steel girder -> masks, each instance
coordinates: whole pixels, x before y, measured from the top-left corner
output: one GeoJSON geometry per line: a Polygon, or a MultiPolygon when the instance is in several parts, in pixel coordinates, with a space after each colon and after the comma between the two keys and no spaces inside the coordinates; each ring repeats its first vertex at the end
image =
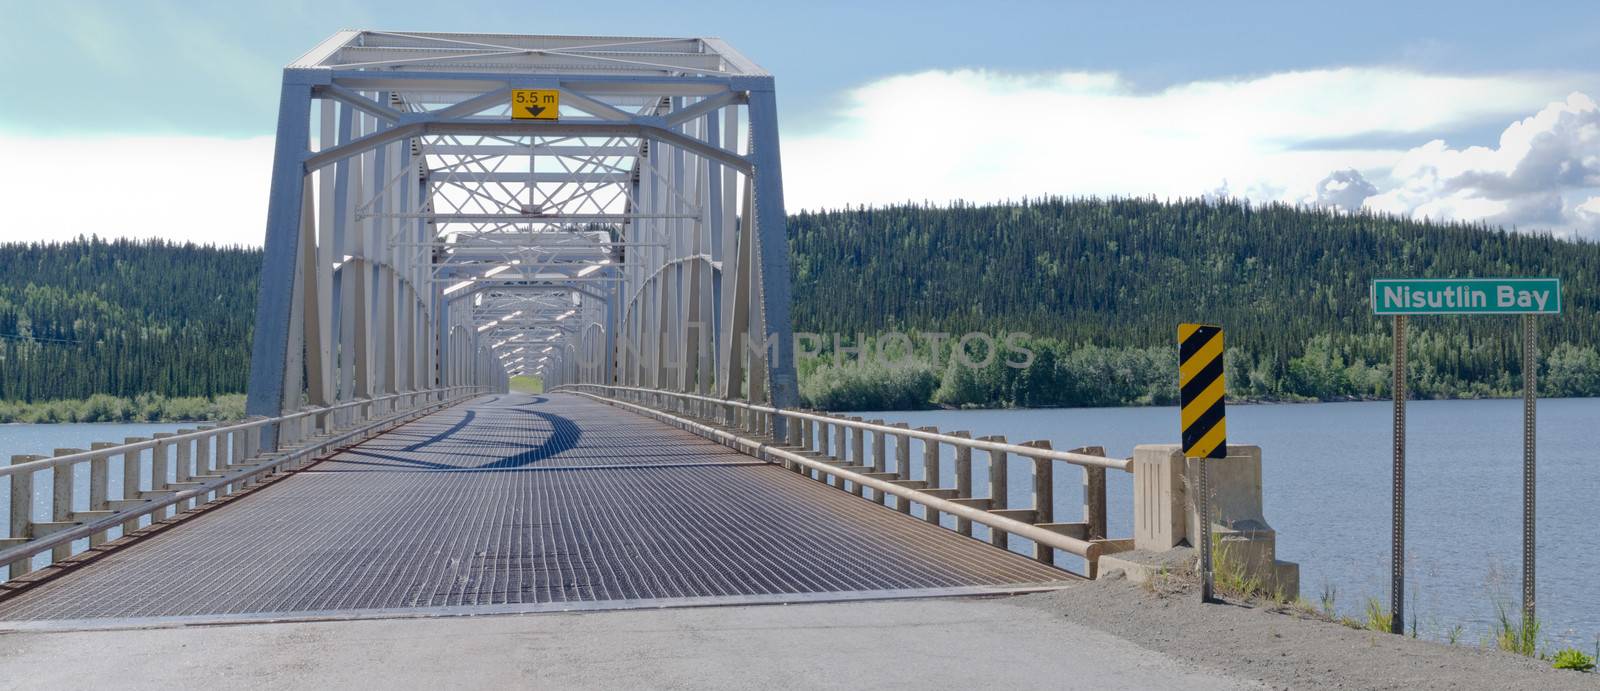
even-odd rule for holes
{"type": "Polygon", "coordinates": [[[787,407],[797,402],[790,322],[786,238],[773,78],[724,42],[707,38],[578,37],[340,31],[284,69],[249,392],[248,413],[272,417],[295,409],[430,387],[471,384],[504,391],[512,374],[541,374],[548,383],[604,383],[706,393],[787,407]],[[525,88],[559,90],[558,121],[515,120],[510,116],[510,91],[525,88]]]}

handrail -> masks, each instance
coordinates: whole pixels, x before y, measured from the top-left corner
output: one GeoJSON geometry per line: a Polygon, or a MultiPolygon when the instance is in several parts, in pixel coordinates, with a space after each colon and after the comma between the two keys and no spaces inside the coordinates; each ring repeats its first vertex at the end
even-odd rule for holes
{"type": "MultiPolygon", "coordinates": [[[[641,412],[668,417],[703,434],[748,446],[756,455],[767,454],[885,493],[921,504],[929,510],[949,514],[1030,540],[1050,548],[1062,550],[1095,562],[1105,549],[1100,543],[1054,532],[1045,528],[889,482],[877,479],[843,468],[813,459],[720,429],[645,406],[578,390],[581,395],[595,396],[641,412]]],[[[886,428],[899,435],[906,430],[899,428],[886,428]]],[[[1033,447],[1019,447],[1032,453],[1040,450],[1033,447]]],[[[600,385],[568,385],[562,388],[600,385]]]]}
{"type": "Polygon", "coordinates": [[[448,398],[449,392],[479,387],[458,386],[398,393],[370,399],[359,399],[332,406],[302,410],[275,418],[248,418],[239,422],[183,434],[172,435],[144,441],[125,444],[0,467],[0,477],[89,461],[102,456],[141,451],[156,447],[200,439],[222,432],[235,432],[302,419],[309,416],[324,415],[353,407],[384,402],[402,397],[443,393],[448,398]]]}
{"type": "MultiPolygon", "coordinates": [[[[352,428],[337,436],[325,439],[313,439],[307,444],[267,463],[241,468],[240,472],[214,479],[197,487],[179,491],[161,499],[149,499],[136,506],[126,508],[91,522],[80,523],[74,527],[27,540],[23,543],[0,551],[0,565],[6,565],[105,531],[190,500],[198,500],[231,485],[240,485],[256,476],[275,471],[290,463],[394,421],[414,415],[422,411],[446,406],[472,396],[467,393],[452,398],[447,395],[432,404],[399,411],[394,415],[352,428]]],[[[336,406],[256,422],[251,425],[269,424],[305,414],[330,413],[336,406]]],[[[409,394],[457,391],[479,387],[450,387],[413,392],[409,394]]],[[[94,454],[114,453],[117,446],[95,450],[94,454]]],[[[161,437],[162,442],[171,442],[191,435],[161,437]]],[[[364,404],[408,394],[397,394],[379,399],[362,399],[364,404]]],[[[142,443],[125,445],[129,451],[142,448],[142,443]]],[[[226,429],[233,431],[245,429],[244,425],[235,425],[226,429]]],[[[218,427],[203,433],[215,434],[224,430],[218,427]]]]}
{"type": "Polygon", "coordinates": [[[593,384],[569,384],[555,387],[551,391],[570,388],[576,390],[585,388],[628,391],[652,395],[662,395],[739,408],[752,411],[820,422],[881,433],[891,434],[982,450],[1011,453],[1036,458],[1055,460],[1086,467],[1097,467],[1132,472],[1133,458],[1116,458],[969,438],[859,421],[823,414],[784,409],[741,401],[685,393],[633,387],[624,387],[593,384]]]}

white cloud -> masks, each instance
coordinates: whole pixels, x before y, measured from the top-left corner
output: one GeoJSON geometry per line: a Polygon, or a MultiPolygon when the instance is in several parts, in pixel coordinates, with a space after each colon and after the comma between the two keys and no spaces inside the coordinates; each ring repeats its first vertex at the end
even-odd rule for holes
{"type": "Polygon", "coordinates": [[[1361,208],[1365,200],[1378,192],[1377,188],[1358,171],[1352,168],[1340,171],[1334,171],[1318,183],[1315,192],[1315,204],[1349,211],[1361,208]]]}
{"type": "Polygon", "coordinates": [[[109,237],[159,237],[205,243],[259,245],[263,239],[272,153],[272,138],[133,137],[38,138],[0,135],[0,206],[5,218],[0,223],[0,240],[67,240],[82,234],[109,237]]]}
{"type": "Polygon", "coordinates": [[[1395,139],[1408,133],[1420,142],[1439,133],[1517,116],[1571,90],[1573,79],[1565,76],[1444,76],[1378,68],[1347,68],[1275,74],[1248,79],[1188,83],[1157,92],[1139,92],[1112,73],[1018,75],[979,71],[937,71],[887,78],[850,91],[836,124],[813,134],[784,138],[788,205],[795,209],[911,201],[992,200],[1042,195],[1152,195],[1169,198],[1225,193],[1261,201],[1278,200],[1314,203],[1330,171],[1381,171],[1391,169],[1404,152],[1390,143],[1355,148],[1325,142],[1395,139]]]}
{"type": "MultiPolygon", "coordinates": [[[[1044,195],[1226,196],[1379,209],[1442,218],[1477,219],[1582,232],[1599,231],[1600,111],[1581,94],[1541,108],[1571,91],[1577,78],[1559,75],[1453,77],[1384,69],[1351,68],[1285,73],[1247,79],[1195,82],[1143,93],[1110,73],[1006,74],[980,71],[926,72],[877,80],[848,93],[838,113],[818,113],[830,126],[783,138],[787,201],[791,210],[911,201],[992,201],[1044,195]],[[1440,140],[1405,151],[1391,142],[1516,119],[1537,112],[1507,129],[1498,146],[1454,149],[1440,140]]],[[[5,211],[0,240],[63,239],[89,234],[259,245],[263,233],[272,151],[271,138],[231,139],[200,137],[37,138],[0,134],[0,205],[5,211]]]]}
{"type": "Polygon", "coordinates": [[[1367,208],[1439,219],[1483,220],[1493,224],[1552,229],[1566,234],[1595,235],[1600,228],[1600,152],[1600,106],[1583,93],[1574,93],[1505,128],[1495,148],[1476,146],[1455,150],[1439,139],[1405,152],[1392,168],[1393,189],[1366,199],[1367,208]]]}

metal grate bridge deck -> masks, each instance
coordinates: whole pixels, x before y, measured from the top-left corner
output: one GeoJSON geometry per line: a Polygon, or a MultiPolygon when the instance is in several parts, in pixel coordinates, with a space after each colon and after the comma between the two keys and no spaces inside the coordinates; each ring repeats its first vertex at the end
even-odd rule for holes
{"type": "Polygon", "coordinates": [[[489,396],[422,418],[71,573],[0,602],[0,621],[249,616],[434,608],[573,609],[641,601],[754,597],[804,599],[884,591],[929,591],[1065,581],[1073,576],[859,499],[659,422],[575,396],[489,396]]]}

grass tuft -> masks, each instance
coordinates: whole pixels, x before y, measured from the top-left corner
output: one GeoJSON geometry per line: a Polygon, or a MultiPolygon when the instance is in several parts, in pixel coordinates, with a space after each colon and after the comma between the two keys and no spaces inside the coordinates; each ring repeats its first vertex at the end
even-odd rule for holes
{"type": "Polygon", "coordinates": [[[1538,652],[1538,639],[1542,624],[1537,618],[1524,615],[1514,615],[1510,612],[1511,608],[1503,602],[1496,602],[1497,618],[1494,630],[1494,637],[1500,649],[1528,657],[1534,657],[1538,652]]]}
{"type": "Polygon", "coordinates": [[[1390,632],[1393,621],[1393,614],[1383,607],[1382,603],[1376,598],[1368,598],[1365,611],[1366,620],[1361,628],[1376,632],[1386,633],[1390,632]]]}
{"type": "Polygon", "coordinates": [[[1566,648],[1556,652],[1552,659],[1552,666],[1557,669],[1568,669],[1580,672],[1590,672],[1596,667],[1596,659],[1575,648],[1566,648]]]}
{"type": "Polygon", "coordinates": [[[1282,595],[1267,592],[1260,578],[1248,573],[1248,569],[1240,549],[1236,549],[1232,543],[1222,540],[1220,536],[1213,532],[1212,537],[1212,559],[1215,593],[1232,599],[1247,601],[1263,597],[1272,596],[1276,602],[1282,595]]]}

